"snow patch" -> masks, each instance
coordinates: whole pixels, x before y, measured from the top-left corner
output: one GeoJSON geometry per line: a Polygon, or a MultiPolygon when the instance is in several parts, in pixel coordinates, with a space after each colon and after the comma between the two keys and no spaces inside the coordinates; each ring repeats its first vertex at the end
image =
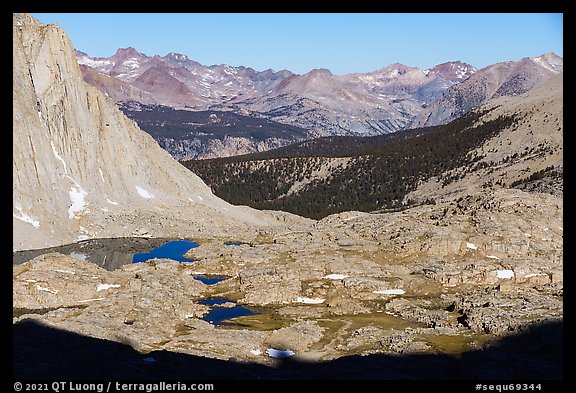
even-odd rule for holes
{"type": "Polygon", "coordinates": [[[77,187],[71,187],[69,194],[71,204],[68,210],[69,218],[70,219],[74,218],[76,213],[82,211],[85,207],[86,204],[84,199],[88,193],[80,187],[76,188],[77,187]]]}
{"type": "Polygon", "coordinates": [[[547,274],[545,273],[531,273],[533,274],[528,274],[524,277],[527,278],[528,278],[540,276],[547,276],[547,274]]]}
{"type": "Polygon", "coordinates": [[[67,175],[67,166],[64,160],[60,155],[56,149],[54,145],[53,141],[50,142],[53,153],[56,159],[60,161],[63,164],[64,168],[64,175],[67,175]]]}
{"type": "Polygon", "coordinates": [[[129,58],[122,63],[123,65],[129,68],[134,69],[138,68],[139,66],[138,62],[136,58],[129,58]]]}
{"type": "MultiPolygon", "coordinates": [[[[54,270],[57,272],[69,274],[73,275],[77,274],[75,272],[68,270],[56,269],[58,270],[54,270]]],[[[70,255],[72,255],[71,253],[70,255]]]]}
{"type": "Polygon", "coordinates": [[[99,170],[100,176],[103,182],[105,182],[104,175],[103,177],[103,172],[101,168],[99,168],[99,170]]]}
{"type": "Polygon", "coordinates": [[[262,354],[262,351],[258,349],[253,349],[249,351],[251,352],[250,353],[257,356],[262,354]]]}
{"type": "Polygon", "coordinates": [[[146,357],[148,358],[144,358],[143,361],[151,363],[156,362],[156,359],[152,357],[146,357]]]}
{"type": "Polygon", "coordinates": [[[557,71],[553,68],[554,66],[547,62],[542,59],[542,56],[541,56],[531,59],[535,62],[542,67],[546,69],[555,73],[559,72],[557,71]]]}
{"type": "Polygon", "coordinates": [[[107,198],[106,197],[106,201],[110,204],[114,205],[118,205],[120,203],[111,200],[107,198]]]}
{"type": "Polygon", "coordinates": [[[473,250],[477,250],[478,247],[472,243],[468,242],[467,242],[466,246],[468,246],[466,247],[473,250]]]}
{"type": "Polygon", "coordinates": [[[295,355],[295,353],[291,350],[279,350],[271,348],[270,348],[266,350],[266,352],[270,357],[275,358],[286,358],[295,355]]]}
{"type": "Polygon", "coordinates": [[[405,293],[405,291],[401,289],[388,289],[386,290],[379,290],[372,292],[375,294],[398,295],[400,295],[405,293]]]}
{"type": "Polygon", "coordinates": [[[499,260],[500,258],[496,256],[492,255],[489,255],[485,257],[487,258],[499,260]]]}
{"type": "Polygon", "coordinates": [[[19,211],[20,215],[21,216],[17,216],[17,215],[13,213],[13,217],[19,220],[30,224],[36,228],[39,228],[40,224],[38,220],[33,219],[32,217],[28,215],[23,212],[21,207],[17,206],[14,207],[19,211]]]}
{"type": "Polygon", "coordinates": [[[101,297],[103,298],[96,298],[83,300],[77,301],[80,303],[95,301],[98,301],[106,299],[107,298],[101,297]]]}
{"type": "Polygon", "coordinates": [[[224,69],[224,73],[228,74],[229,75],[233,75],[237,74],[237,70],[231,67],[227,66],[224,69]]]}
{"type": "Polygon", "coordinates": [[[138,186],[138,185],[134,186],[136,187],[138,194],[142,197],[146,199],[149,199],[154,198],[154,194],[151,193],[145,189],[138,186]]]}
{"type": "Polygon", "coordinates": [[[511,270],[497,270],[496,277],[502,279],[510,279],[514,277],[514,272],[511,270]]]}
{"type": "Polygon", "coordinates": [[[321,277],[325,279],[338,280],[343,279],[349,277],[348,275],[342,274],[329,274],[323,277],[321,277]]]}
{"type": "Polygon", "coordinates": [[[117,288],[121,286],[117,284],[98,284],[96,291],[106,290],[112,288],[117,288]]]}
{"type": "Polygon", "coordinates": [[[302,297],[298,296],[292,301],[297,303],[314,304],[320,304],[324,302],[326,300],[322,298],[314,298],[302,297]]]}
{"type": "Polygon", "coordinates": [[[58,290],[53,290],[45,287],[39,286],[41,285],[36,285],[36,289],[40,291],[43,291],[48,292],[54,294],[58,294],[58,290]]]}
{"type": "Polygon", "coordinates": [[[203,201],[203,198],[199,195],[198,194],[198,199],[201,201],[203,201]]]}
{"type": "Polygon", "coordinates": [[[88,57],[83,56],[78,58],[78,63],[81,64],[94,68],[106,66],[111,64],[113,63],[109,60],[95,60],[91,59],[88,57]]]}

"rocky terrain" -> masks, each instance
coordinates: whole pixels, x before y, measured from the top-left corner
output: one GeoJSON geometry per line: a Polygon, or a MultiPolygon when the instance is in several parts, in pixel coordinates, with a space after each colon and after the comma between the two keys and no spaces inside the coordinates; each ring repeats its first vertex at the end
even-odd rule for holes
{"type": "MultiPolygon", "coordinates": [[[[549,194],[529,194],[518,189],[475,193],[456,201],[380,215],[355,212],[333,215],[310,226],[307,230],[264,233],[237,246],[224,246],[224,239],[206,238],[186,256],[198,260],[187,264],[166,260],[126,265],[112,272],[59,253],[45,254],[14,268],[14,324],[34,320],[45,326],[129,345],[144,355],[165,351],[274,367],[279,361],[269,355],[271,349],[292,351],[296,360],[321,364],[354,355],[406,356],[416,354],[456,356],[495,347],[502,338],[530,331],[543,324],[563,321],[563,287],[562,200],[549,194]],[[221,296],[257,310],[259,314],[234,319],[237,326],[217,327],[201,319],[209,310],[199,300],[221,296]],[[204,285],[191,277],[199,272],[230,277],[214,286],[204,285]]],[[[558,337],[538,337],[538,341],[514,351],[518,366],[538,359],[540,365],[557,368],[562,356],[558,351],[558,337]]],[[[558,374],[540,370],[538,375],[546,379],[558,374]]]]}
{"type": "MultiPolygon", "coordinates": [[[[200,179],[175,161],[120,111],[110,99],[82,81],[71,44],[61,28],[41,24],[28,15],[13,15],[14,50],[13,193],[14,250],[60,245],[88,238],[146,236],[190,239],[200,244],[185,255],[195,262],[156,259],[107,270],[73,256],[51,251],[13,267],[13,377],[28,379],[78,378],[213,379],[464,379],[546,380],[563,378],[563,191],[543,193],[544,185],[527,187],[562,169],[562,119],[554,116],[562,105],[561,76],[533,95],[502,99],[483,121],[501,111],[531,112],[524,125],[503,130],[481,146],[489,163],[506,158],[525,144],[528,153],[489,172],[457,179],[449,190],[434,178],[421,184],[411,197],[436,196],[435,202],[384,214],[348,211],[313,220],[281,212],[257,210],[231,205],[214,196],[200,179]],[[209,312],[239,305],[249,307],[255,314],[232,319],[223,327],[204,320],[209,312]],[[223,276],[224,280],[209,286],[195,278],[198,274],[223,276]],[[211,307],[202,301],[223,297],[225,301],[211,307]],[[524,170],[538,164],[539,170],[524,170]]],[[[554,189],[558,182],[548,181],[547,186],[554,189]]]]}

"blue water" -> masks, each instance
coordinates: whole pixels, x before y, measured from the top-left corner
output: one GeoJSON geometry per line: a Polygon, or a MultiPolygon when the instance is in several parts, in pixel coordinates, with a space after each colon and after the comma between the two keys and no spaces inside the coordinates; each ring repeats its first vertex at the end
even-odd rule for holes
{"type": "Polygon", "coordinates": [[[213,285],[226,279],[226,277],[218,277],[198,276],[194,276],[195,279],[207,285],[213,285]]]}
{"type": "Polygon", "coordinates": [[[175,240],[169,242],[146,253],[138,253],[133,255],[132,263],[144,262],[151,259],[158,258],[165,258],[181,262],[194,262],[195,260],[188,259],[183,256],[190,249],[198,247],[200,244],[187,240],[175,240]]]}
{"type": "MultiPolygon", "coordinates": [[[[195,260],[187,259],[183,255],[191,249],[199,246],[200,244],[186,240],[173,240],[175,241],[170,241],[163,245],[145,253],[138,253],[133,255],[132,263],[138,263],[147,261],[156,258],[164,258],[182,262],[195,262],[195,260]]],[[[213,285],[226,279],[228,277],[208,276],[194,276],[195,279],[202,282],[207,285],[213,285]]]]}
{"type": "MultiPolygon", "coordinates": [[[[242,306],[237,305],[231,308],[213,307],[210,312],[203,317],[204,320],[218,326],[237,326],[237,324],[230,322],[224,322],[227,320],[242,316],[255,315],[256,313],[242,306]]],[[[212,306],[216,306],[228,302],[232,302],[231,300],[224,298],[214,298],[202,300],[198,303],[212,306]]]]}
{"type": "MultiPolygon", "coordinates": [[[[110,271],[117,269],[127,264],[144,262],[156,258],[166,258],[182,262],[196,262],[182,256],[190,249],[199,247],[198,243],[186,240],[175,240],[160,238],[114,238],[110,239],[94,239],[57,247],[13,252],[13,264],[17,265],[28,261],[40,255],[50,252],[56,252],[73,256],[78,259],[93,263],[110,271]]],[[[213,285],[230,277],[207,274],[193,277],[207,285],[213,285]]]]}
{"type": "Polygon", "coordinates": [[[232,301],[226,298],[220,297],[215,298],[205,299],[198,302],[201,304],[202,304],[210,306],[220,305],[225,303],[228,302],[232,302],[232,301]]]}

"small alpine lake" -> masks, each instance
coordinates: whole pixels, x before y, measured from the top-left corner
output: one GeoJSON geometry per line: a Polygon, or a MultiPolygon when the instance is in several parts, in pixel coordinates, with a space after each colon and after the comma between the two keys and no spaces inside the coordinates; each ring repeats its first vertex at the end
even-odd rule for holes
{"type": "MultiPolygon", "coordinates": [[[[199,243],[193,241],[182,239],[152,238],[110,238],[108,239],[99,239],[87,240],[72,244],[48,248],[13,252],[13,265],[22,264],[38,256],[51,252],[56,252],[71,256],[77,259],[93,263],[107,270],[112,271],[130,263],[139,263],[161,258],[173,260],[180,262],[196,262],[183,256],[191,249],[199,247],[199,243]]],[[[224,280],[229,277],[220,275],[199,274],[193,277],[207,285],[213,285],[224,280]]]]}

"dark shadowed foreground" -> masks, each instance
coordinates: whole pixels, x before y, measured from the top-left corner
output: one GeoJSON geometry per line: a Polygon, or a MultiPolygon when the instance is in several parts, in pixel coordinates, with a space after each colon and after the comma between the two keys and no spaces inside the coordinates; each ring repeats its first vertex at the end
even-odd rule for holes
{"type": "Polygon", "coordinates": [[[129,346],[116,342],[83,336],[78,334],[48,327],[31,320],[24,320],[13,325],[13,376],[15,380],[38,379],[64,380],[81,379],[218,380],[226,379],[245,380],[313,379],[366,380],[492,380],[529,381],[556,380],[563,379],[563,322],[544,323],[533,327],[524,333],[507,337],[495,342],[486,349],[464,353],[460,359],[443,355],[418,355],[396,356],[385,355],[351,356],[325,362],[311,363],[290,359],[282,360],[274,367],[251,363],[240,363],[233,360],[225,361],[166,351],[155,351],[145,355],[139,353],[129,346]],[[143,360],[152,357],[156,362],[150,362],[143,360]]]}

